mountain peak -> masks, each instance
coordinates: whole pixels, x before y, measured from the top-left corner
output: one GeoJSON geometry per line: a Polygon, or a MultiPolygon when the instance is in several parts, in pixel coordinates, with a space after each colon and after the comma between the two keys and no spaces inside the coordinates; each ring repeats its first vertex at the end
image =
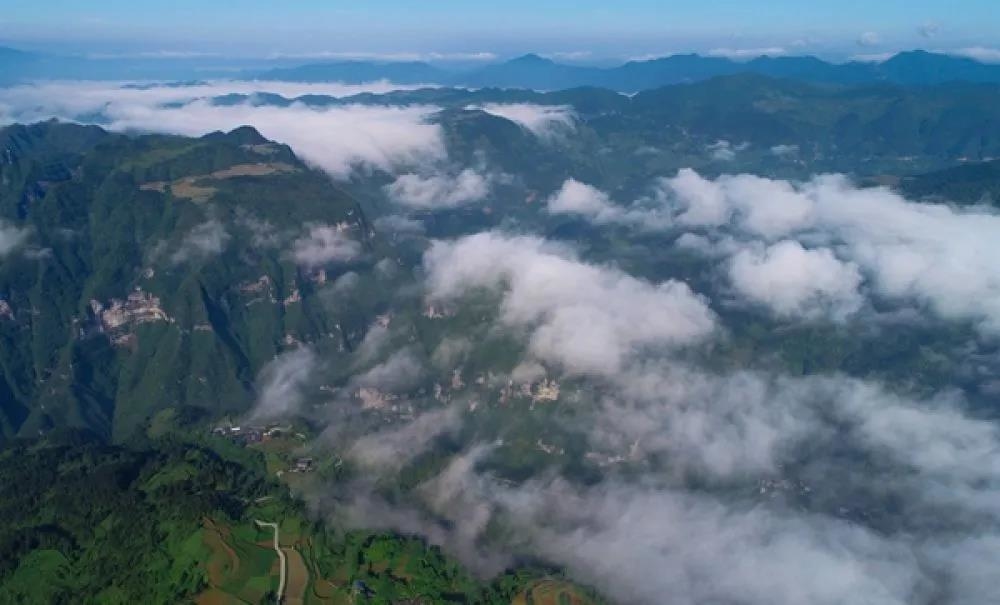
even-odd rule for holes
{"type": "Polygon", "coordinates": [[[539,55],[534,53],[529,53],[511,60],[507,63],[513,64],[530,65],[539,65],[546,64],[544,65],[554,64],[554,62],[539,55]]]}

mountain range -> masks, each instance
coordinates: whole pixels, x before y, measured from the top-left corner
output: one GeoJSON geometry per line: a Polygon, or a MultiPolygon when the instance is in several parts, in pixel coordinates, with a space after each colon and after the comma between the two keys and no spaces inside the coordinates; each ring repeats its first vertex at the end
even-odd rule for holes
{"type": "Polygon", "coordinates": [[[585,86],[601,87],[628,93],[673,84],[699,81],[725,75],[752,74],[830,84],[890,83],[910,86],[931,85],[954,81],[1000,83],[1000,66],[982,63],[971,59],[917,50],[900,53],[883,62],[866,62],[830,63],[812,56],[784,57],[763,56],[744,62],[724,58],[685,54],[641,61],[631,61],[619,66],[609,68],[564,64],[533,54],[463,73],[453,73],[423,62],[397,63],[351,61],[347,62],[320,63],[253,73],[247,76],[262,79],[319,82],[363,82],[383,79],[406,84],[422,83],[474,87],[522,88],[541,90],[555,90],[585,86]]]}
{"type": "Polygon", "coordinates": [[[584,86],[600,87],[627,93],[680,83],[700,81],[726,75],[753,74],[818,83],[843,85],[881,83],[920,86],[951,82],[1000,83],[1000,66],[962,57],[919,50],[901,52],[882,62],[851,61],[844,63],[833,63],[811,56],[761,56],[748,61],[694,54],[680,54],[648,60],[635,60],[613,67],[605,67],[560,63],[536,54],[527,54],[505,62],[492,64],[469,70],[459,70],[421,61],[378,61],[356,60],[297,64],[293,58],[251,60],[193,56],[143,57],[70,57],[28,52],[0,47],[0,85],[40,79],[127,79],[229,77],[236,72],[243,79],[319,82],[361,83],[384,80],[407,85],[421,84],[480,88],[489,87],[553,90],[584,86]]]}

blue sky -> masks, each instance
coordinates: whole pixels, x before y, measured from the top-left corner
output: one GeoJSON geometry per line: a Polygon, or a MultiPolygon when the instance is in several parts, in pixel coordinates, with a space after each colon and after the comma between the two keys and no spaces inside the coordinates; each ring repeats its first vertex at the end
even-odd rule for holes
{"type": "Polygon", "coordinates": [[[75,53],[212,53],[241,56],[350,54],[463,56],[478,53],[506,56],[532,50],[575,59],[617,58],[687,51],[735,51],[765,49],[793,54],[811,53],[831,55],[875,54],[913,47],[936,48],[983,47],[1000,38],[995,0],[961,0],[961,10],[955,10],[955,3],[938,0],[707,0],[679,2],[667,0],[511,0],[483,2],[468,0],[285,0],[244,0],[224,2],[169,0],[1,0],[0,42],[28,48],[46,48],[75,53]]]}

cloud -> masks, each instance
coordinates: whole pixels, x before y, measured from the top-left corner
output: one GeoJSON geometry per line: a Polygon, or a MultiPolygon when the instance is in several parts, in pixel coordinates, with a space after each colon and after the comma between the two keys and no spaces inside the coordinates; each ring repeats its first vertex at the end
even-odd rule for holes
{"type": "Polygon", "coordinates": [[[565,181],[560,189],[547,200],[547,207],[549,214],[568,214],[585,216],[598,223],[618,222],[624,210],[612,203],[608,195],[603,191],[571,178],[565,181]]]}
{"type": "Polygon", "coordinates": [[[202,259],[221,254],[231,237],[223,224],[215,219],[211,219],[192,228],[183,238],[178,249],[171,255],[170,259],[175,265],[192,260],[202,259]]]}
{"type": "Polygon", "coordinates": [[[873,31],[867,31],[860,34],[857,40],[857,45],[864,47],[871,47],[881,45],[881,39],[878,33],[873,31]]]}
{"type": "MultiPolygon", "coordinates": [[[[373,90],[366,86],[356,87],[268,82],[250,83],[221,82],[202,86],[155,86],[127,87],[103,84],[75,83],[43,84],[0,89],[0,122],[32,122],[52,117],[89,122],[96,120],[114,130],[133,130],[198,136],[220,130],[230,130],[243,125],[253,125],[267,138],[288,144],[300,157],[339,178],[346,178],[358,165],[390,172],[402,166],[420,165],[443,159],[446,154],[440,126],[430,123],[430,117],[439,109],[429,106],[372,106],[356,104],[314,108],[298,102],[286,107],[253,104],[252,99],[240,104],[218,105],[211,102],[212,96],[238,92],[270,91],[280,94],[333,94],[373,90]]],[[[395,87],[379,85],[375,90],[384,92],[395,87]]]]}
{"type": "Polygon", "coordinates": [[[297,263],[304,266],[313,267],[327,264],[348,262],[357,258],[361,255],[362,249],[360,243],[350,237],[340,225],[334,226],[317,224],[309,227],[307,234],[297,239],[293,244],[292,254],[297,263]]]}
{"type": "Polygon", "coordinates": [[[249,418],[256,420],[264,420],[286,418],[299,412],[305,397],[304,389],[320,366],[319,358],[311,348],[303,347],[282,354],[263,368],[258,378],[258,397],[249,418]]]}
{"type": "Polygon", "coordinates": [[[418,209],[451,208],[483,200],[490,194],[491,178],[469,168],[453,176],[442,174],[434,174],[427,176],[412,173],[399,176],[395,181],[385,187],[386,193],[395,203],[418,209]]]}
{"type": "Polygon", "coordinates": [[[536,237],[516,237],[488,231],[449,242],[434,242],[424,257],[430,298],[440,300],[455,299],[476,288],[501,289],[503,297],[500,320],[509,325],[530,329],[530,351],[539,358],[559,364],[571,373],[600,375],[618,372],[629,357],[647,348],[675,347],[695,343],[707,337],[715,328],[714,315],[703,300],[682,283],[674,281],[655,284],[636,279],[614,268],[591,265],[579,261],[567,250],[553,247],[536,237]]]}
{"type": "Polygon", "coordinates": [[[504,118],[518,124],[543,140],[551,140],[559,135],[575,129],[575,113],[570,106],[560,105],[541,105],[525,103],[499,104],[494,103],[478,107],[473,106],[468,109],[479,109],[493,115],[504,118]]]}
{"type": "Polygon", "coordinates": [[[891,52],[869,53],[855,54],[850,57],[850,60],[865,63],[882,63],[890,59],[899,53],[889,51],[891,52]]]}
{"type": "Polygon", "coordinates": [[[661,180],[659,185],[663,188],[665,199],[672,199],[679,203],[681,210],[677,217],[677,223],[685,225],[720,226],[735,220],[742,229],[756,235],[771,238],[782,235],[809,224],[813,210],[812,204],[797,193],[791,183],[766,179],[750,175],[724,176],[713,182],[705,179],[692,170],[683,168],[675,178],[661,180]]]}
{"type": "Polygon", "coordinates": [[[829,249],[806,249],[797,241],[785,240],[763,249],[747,248],[733,255],[728,273],[735,289],[750,300],[767,306],[778,315],[812,318],[822,316],[842,319],[858,310],[863,302],[859,289],[862,279],[858,266],[854,263],[839,261],[829,249]]]}
{"type": "Polygon", "coordinates": [[[25,242],[30,234],[30,230],[19,228],[0,219],[0,258],[4,257],[11,253],[25,242]]]}
{"type": "Polygon", "coordinates": [[[984,208],[959,209],[938,204],[912,202],[885,188],[856,189],[844,176],[827,175],[799,184],[747,175],[722,176],[712,182],[686,169],[673,178],[662,181],[665,203],[675,203],[677,223],[712,228],[734,228],[741,237],[755,237],[769,242],[792,237],[807,241],[826,241],[839,259],[855,264],[879,295],[902,302],[915,299],[946,319],[973,321],[987,332],[1000,332],[1000,270],[989,261],[995,253],[1000,216],[984,208]]]}
{"type": "Polygon", "coordinates": [[[728,141],[724,140],[720,140],[706,147],[711,152],[711,156],[714,160],[727,162],[732,161],[736,158],[737,153],[742,151],[748,148],[749,144],[745,142],[737,145],[733,145],[728,141]]]}
{"type": "Polygon", "coordinates": [[[417,386],[425,374],[425,366],[414,348],[405,348],[395,352],[384,361],[378,364],[361,374],[354,376],[351,381],[352,388],[367,387],[395,393],[403,393],[417,386]]]}
{"type": "Polygon", "coordinates": [[[715,48],[707,51],[706,55],[713,57],[721,57],[736,60],[748,60],[764,56],[777,57],[787,54],[787,50],[782,47],[735,48],[724,48],[715,48]]]}
{"type": "Polygon", "coordinates": [[[275,59],[329,59],[363,61],[403,62],[428,61],[455,61],[482,62],[495,61],[499,56],[492,52],[388,52],[384,53],[365,51],[321,51],[309,53],[272,53],[268,58],[275,59]]]}
{"type": "Polygon", "coordinates": [[[543,57],[555,60],[578,61],[591,58],[594,54],[590,51],[584,50],[578,50],[574,51],[560,51],[543,54],[543,57]]]}
{"type": "Polygon", "coordinates": [[[917,31],[920,36],[927,39],[933,38],[941,31],[941,25],[937,22],[929,21],[931,22],[926,22],[917,27],[917,31]]]}
{"type": "Polygon", "coordinates": [[[840,520],[731,504],[709,497],[685,492],[611,483],[587,489],[554,480],[517,490],[499,488],[498,499],[515,518],[527,521],[521,529],[532,533],[532,543],[544,555],[565,563],[573,574],[606,587],[624,602],[652,605],[662,603],[665,594],[677,605],[712,603],[830,604],[856,602],[895,604],[907,603],[923,584],[915,558],[905,547],[865,529],[840,520]],[[564,515],[554,511],[561,506],[567,511],[564,515]]]}
{"type": "Polygon", "coordinates": [[[610,224],[620,224],[648,230],[655,230],[667,227],[670,223],[670,215],[663,212],[661,208],[653,207],[637,202],[629,206],[621,206],[613,202],[608,194],[592,186],[570,178],[546,201],[548,214],[580,216],[595,224],[603,225],[610,224]]]}
{"type": "MultiPolygon", "coordinates": [[[[667,593],[675,603],[731,602],[788,605],[803,603],[929,603],[946,594],[948,603],[990,602],[994,591],[987,579],[1000,561],[1000,435],[991,421],[972,418],[961,411],[962,401],[952,394],[919,401],[896,395],[868,382],[838,376],[794,378],[747,372],[718,376],[668,363],[647,365],[644,361],[618,376],[604,415],[586,420],[592,432],[634,440],[630,471],[581,484],[549,473],[518,483],[496,479],[482,467],[497,444],[474,444],[416,491],[443,524],[422,523],[438,541],[466,557],[476,557],[489,527],[500,527],[517,538],[507,546],[567,567],[570,575],[596,585],[623,602],[658,605],[667,593]],[[684,481],[694,471],[698,487],[692,490],[684,481]]],[[[406,456],[406,446],[395,447],[411,426],[390,434],[387,452],[368,441],[378,459],[397,469],[395,455],[406,456]]]]}
{"type": "Polygon", "coordinates": [[[791,144],[780,144],[771,147],[770,150],[773,155],[780,157],[784,157],[798,154],[800,146],[791,144]]]}
{"type": "Polygon", "coordinates": [[[984,63],[995,64],[1000,62],[1000,49],[980,46],[968,47],[950,50],[946,53],[956,56],[969,58],[984,63]]]}
{"type": "Polygon", "coordinates": [[[365,468],[380,472],[392,472],[397,471],[408,462],[429,449],[437,437],[459,428],[461,416],[457,408],[450,407],[422,413],[414,419],[400,427],[380,431],[365,435],[355,441],[348,450],[347,456],[365,468]]]}

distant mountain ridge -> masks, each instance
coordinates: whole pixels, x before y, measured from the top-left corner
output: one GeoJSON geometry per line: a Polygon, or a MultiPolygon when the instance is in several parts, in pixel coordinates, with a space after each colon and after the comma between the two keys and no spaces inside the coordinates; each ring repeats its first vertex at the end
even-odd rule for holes
{"type": "Polygon", "coordinates": [[[1000,65],[987,64],[967,58],[916,50],[900,53],[881,63],[854,61],[840,64],[828,62],[812,56],[760,57],[744,62],[721,57],[682,54],[642,61],[632,61],[610,68],[563,64],[535,54],[529,54],[501,63],[489,65],[466,73],[449,72],[423,62],[393,63],[359,61],[311,64],[255,73],[254,78],[310,82],[337,81],[357,83],[362,81],[389,80],[403,84],[420,83],[475,87],[523,88],[542,90],[558,90],[585,86],[600,87],[628,93],[674,84],[700,81],[720,76],[751,74],[829,84],[867,84],[880,82],[912,86],[933,85],[956,81],[978,83],[1000,83],[1000,65]]]}
{"type": "MultiPolygon", "coordinates": [[[[748,61],[694,54],[680,54],[654,59],[629,61],[613,68],[561,63],[537,54],[528,54],[503,62],[460,71],[421,61],[377,61],[355,60],[289,65],[286,58],[280,62],[264,61],[265,68],[239,68],[237,77],[242,79],[308,82],[339,82],[353,84],[383,80],[406,85],[422,84],[482,88],[486,87],[530,89],[549,91],[581,87],[600,87],[627,94],[673,84],[697,82],[721,76],[748,74],[790,79],[814,83],[842,85],[885,83],[912,86],[936,85],[951,82],[1000,83],[1000,64],[988,64],[969,58],[919,50],[900,52],[884,62],[861,62],[833,63],[811,56],[761,56],[748,61]]],[[[105,80],[154,79],[206,78],[205,65],[197,69],[189,59],[64,57],[0,47],[0,86],[40,79],[82,79],[105,80]]]]}

